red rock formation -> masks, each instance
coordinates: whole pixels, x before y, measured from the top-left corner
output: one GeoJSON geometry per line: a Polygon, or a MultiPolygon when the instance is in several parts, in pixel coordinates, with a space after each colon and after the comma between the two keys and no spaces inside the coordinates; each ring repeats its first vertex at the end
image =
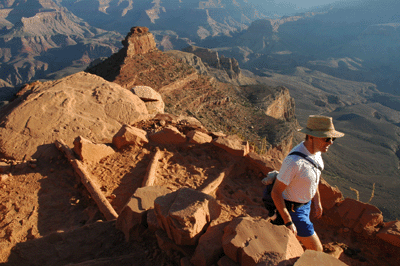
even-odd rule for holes
{"type": "Polygon", "coordinates": [[[176,128],[172,126],[167,126],[167,127],[160,131],[149,136],[149,138],[153,141],[157,143],[164,144],[178,144],[186,142],[186,136],[183,134],[176,128]]]}
{"type": "Polygon", "coordinates": [[[236,135],[232,135],[234,136],[220,137],[219,137],[212,142],[214,145],[219,147],[234,155],[239,156],[246,156],[249,152],[250,151],[249,144],[246,140],[245,142],[236,135]]]}
{"type": "Polygon", "coordinates": [[[130,124],[148,117],[148,112],[144,103],[135,95],[115,83],[109,82],[100,77],[84,72],[80,72],[59,80],[42,83],[36,83],[33,87],[27,86],[24,95],[8,106],[0,116],[0,144],[0,155],[4,157],[19,159],[44,156],[52,156],[49,151],[57,138],[72,142],[79,135],[97,143],[104,143],[104,140],[110,140],[117,130],[119,130],[122,124],[130,124]],[[45,144],[53,144],[50,146],[45,144]]]}
{"type": "Polygon", "coordinates": [[[128,125],[124,125],[114,136],[112,142],[117,148],[117,149],[121,149],[123,147],[127,145],[134,145],[141,146],[149,142],[147,138],[147,132],[145,132],[145,131],[128,125]]]}
{"type": "Polygon", "coordinates": [[[74,150],[75,152],[82,161],[87,162],[94,163],[98,163],[101,159],[114,153],[114,151],[111,147],[104,144],[98,144],[94,143],[87,139],[83,137],[80,136],[75,139],[73,143],[74,145],[74,150]]]}
{"type": "Polygon", "coordinates": [[[149,31],[148,33],[148,28],[144,27],[133,27],[130,32],[122,42],[123,45],[127,52],[127,56],[132,56],[140,54],[145,54],[155,49],[156,49],[156,44],[154,38],[154,37],[149,31]]]}
{"type": "Polygon", "coordinates": [[[271,100],[266,102],[265,106],[266,106],[265,114],[272,117],[276,119],[288,121],[294,118],[295,116],[295,110],[294,105],[295,107],[294,99],[290,96],[289,91],[289,90],[283,87],[282,87],[280,91],[278,91],[273,95],[271,100]]]}
{"type": "Polygon", "coordinates": [[[303,249],[295,236],[286,227],[272,225],[269,221],[263,220],[259,220],[249,217],[242,217],[232,220],[228,226],[224,228],[224,233],[222,241],[224,252],[228,257],[240,265],[259,265],[263,263],[267,265],[289,265],[289,260],[299,257],[303,254],[303,249]]]}

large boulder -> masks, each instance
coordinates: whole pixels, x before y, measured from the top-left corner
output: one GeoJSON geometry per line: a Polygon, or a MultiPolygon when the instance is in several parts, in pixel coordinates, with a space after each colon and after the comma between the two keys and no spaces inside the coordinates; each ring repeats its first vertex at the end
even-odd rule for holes
{"type": "Polygon", "coordinates": [[[252,266],[253,265],[292,265],[295,259],[303,254],[303,248],[292,232],[284,226],[277,226],[272,224],[268,221],[263,219],[259,220],[249,217],[240,217],[233,220],[229,225],[224,228],[224,233],[222,241],[224,252],[228,257],[240,265],[252,266]]]}
{"type": "Polygon", "coordinates": [[[114,83],[107,81],[100,77],[84,72],[80,72],[58,80],[35,84],[34,86],[28,86],[21,92],[20,97],[3,109],[0,118],[0,152],[1,156],[20,160],[24,158],[38,157],[50,154],[49,149],[55,150],[53,142],[58,139],[62,139],[72,148],[72,141],[79,135],[97,143],[111,142],[111,138],[120,128],[124,124],[131,124],[149,117],[145,104],[139,98],[129,91],[114,83]]]}
{"type": "Polygon", "coordinates": [[[353,199],[347,198],[343,201],[340,204],[335,210],[337,217],[341,222],[343,226],[353,229],[355,232],[360,233],[367,232],[365,233],[371,234],[377,231],[377,227],[383,223],[383,216],[381,211],[376,207],[372,205],[360,202],[353,199]]]}
{"type": "Polygon", "coordinates": [[[195,245],[200,237],[205,231],[212,220],[216,219],[219,215],[221,210],[220,206],[214,198],[201,192],[188,188],[183,188],[174,192],[158,198],[155,201],[154,205],[157,219],[161,227],[176,244],[181,245],[195,245]]]}
{"type": "Polygon", "coordinates": [[[142,101],[144,101],[146,106],[149,113],[149,114],[154,115],[160,113],[164,113],[165,104],[160,94],[150,87],[148,86],[134,86],[131,90],[134,94],[138,96],[142,101]]]}

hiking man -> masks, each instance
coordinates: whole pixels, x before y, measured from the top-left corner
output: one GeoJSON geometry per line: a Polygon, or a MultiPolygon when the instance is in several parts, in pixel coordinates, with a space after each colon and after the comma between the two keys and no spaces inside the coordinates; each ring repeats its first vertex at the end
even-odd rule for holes
{"type": "Polygon", "coordinates": [[[306,134],[305,140],[292,149],[290,153],[284,160],[281,168],[274,184],[271,194],[274,203],[278,212],[278,218],[272,222],[275,224],[283,224],[293,232],[306,249],[323,251],[323,247],[319,238],[315,232],[313,224],[310,220],[310,214],[312,205],[315,217],[320,218],[323,212],[318,189],[320,178],[324,165],[321,154],[327,152],[330,146],[336,138],[345,136],[344,134],[335,130],[333,124],[331,117],[311,115],[308,119],[306,128],[300,130],[299,132],[306,134]],[[290,154],[295,151],[302,156],[290,154]]]}

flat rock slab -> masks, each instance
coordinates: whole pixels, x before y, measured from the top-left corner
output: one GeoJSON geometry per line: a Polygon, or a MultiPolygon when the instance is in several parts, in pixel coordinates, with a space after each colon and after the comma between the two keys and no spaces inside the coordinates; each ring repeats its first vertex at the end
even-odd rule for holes
{"type": "Polygon", "coordinates": [[[249,152],[250,150],[248,142],[244,141],[237,136],[235,135],[231,135],[225,137],[221,136],[211,142],[216,146],[219,147],[225,150],[231,154],[237,156],[246,156],[249,152]]]}
{"type": "Polygon", "coordinates": [[[175,127],[171,126],[166,126],[164,129],[158,132],[151,135],[150,136],[150,140],[160,144],[181,144],[186,142],[186,136],[182,133],[175,127]]]}
{"type": "Polygon", "coordinates": [[[187,136],[189,140],[190,143],[199,144],[209,143],[212,141],[212,137],[209,135],[198,130],[193,130],[189,132],[188,132],[187,136]]]}
{"type": "Polygon", "coordinates": [[[79,159],[85,162],[93,163],[97,163],[98,162],[103,158],[112,154],[115,152],[112,148],[104,144],[98,144],[94,143],[87,139],[81,136],[80,136],[75,139],[73,143],[74,145],[74,150],[77,155],[78,155],[79,159]]]}
{"type": "Polygon", "coordinates": [[[330,255],[324,253],[311,250],[306,250],[302,256],[297,261],[294,265],[295,266],[309,266],[313,265],[324,266],[344,266],[348,265],[330,255]]]}
{"type": "Polygon", "coordinates": [[[290,230],[283,226],[277,226],[273,225],[268,221],[263,219],[259,220],[249,217],[240,217],[231,221],[229,225],[224,228],[224,234],[222,240],[224,252],[228,257],[240,265],[252,266],[253,265],[293,265],[293,260],[299,257],[303,254],[303,248],[295,236],[290,230]]]}
{"type": "Polygon", "coordinates": [[[206,230],[210,222],[219,216],[221,208],[214,198],[201,192],[188,188],[183,188],[162,197],[158,197],[155,201],[155,210],[158,221],[161,227],[176,244],[181,245],[195,245],[200,237],[206,230]]]}

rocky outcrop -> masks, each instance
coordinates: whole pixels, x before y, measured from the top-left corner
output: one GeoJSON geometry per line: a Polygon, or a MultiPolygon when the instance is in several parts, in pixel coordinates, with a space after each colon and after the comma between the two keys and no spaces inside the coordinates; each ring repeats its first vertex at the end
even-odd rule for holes
{"type": "Polygon", "coordinates": [[[230,222],[219,218],[212,221],[206,231],[200,238],[198,244],[192,257],[190,261],[193,265],[200,266],[205,266],[212,265],[218,262],[224,252],[222,244],[222,238],[224,234],[224,229],[230,222]]]}
{"type": "Polygon", "coordinates": [[[241,72],[238,61],[234,58],[227,58],[223,56],[219,57],[218,52],[214,51],[210,49],[193,46],[190,46],[182,50],[185,52],[192,53],[201,58],[201,60],[209,66],[214,68],[221,69],[225,70],[231,79],[238,78],[241,72]]]}
{"type": "Polygon", "coordinates": [[[375,236],[383,225],[383,216],[381,211],[375,206],[352,199],[349,198],[343,199],[341,192],[336,188],[331,187],[326,181],[322,180],[319,186],[321,200],[324,210],[324,222],[333,226],[342,226],[352,230],[357,233],[371,236],[375,236]]]}
{"type": "Polygon", "coordinates": [[[37,83],[32,87],[27,87],[21,92],[21,96],[4,110],[0,119],[0,152],[3,157],[19,159],[44,156],[50,156],[56,139],[62,139],[71,141],[68,145],[72,146],[72,140],[78,135],[97,143],[109,142],[123,124],[131,124],[137,121],[147,118],[148,114],[145,103],[129,91],[114,83],[110,83],[99,77],[84,72],[80,72],[59,80],[42,83],[37,83]]]}
{"type": "Polygon", "coordinates": [[[218,52],[211,50],[212,49],[203,48],[195,46],[190,46],[182,50],[185,52],[191,53],[201,58],[203,62],[207,64],[209,67],[220,68],[221,68],[220,60],[219,57],[218,52]]]}
{"type": "Polygon", "coordinates": [[[208,71],[206,65],[204,65],[203,60],[198,56],[192,53],[188,52],[173,50],[169,51],[167,51],[166,54],[171,55],[181,60],[185,63],[192,66],[200,74],[207,75],[208,71]]]}
{"type": "Polygon", "coordinates": [[[130,31],[126,37],[122,42],[123,45],[126,50],[127,56],[132,56],[141,54],[145,54],[155,49],[156,49],[156,44],[153,36],[148,30],[148,28],[144,27],[133,27],[130,31]]]}
{"type": "Polygon", "coordinates": [[[346,199],[339,203],[339,205],[336,209],[337,214],[340,219],[343,226],[353,229],[355,232],[360,233],[366,232],[371,234],[379,230],[377,227],[383,223],[383,218],[382,213],[379,209],[372,205],[360,202],[353,199],[346,198],[346,199]]]}
{"type": "Polygon", "coordinates": [[[319,186],[319,190],[321,198],[322,208],[323,206],[324,210],[329,210],[335,206],[343,200],[343,196],[339,189],[335,187],[330,186],[327,181],[326,181],[322,178],[319,186]]]}
{"type": "Polygon", "coordinates": [[[281,87],[281,89],[276,91],[276,92],[265,99],[264,106],[265,110],[265,114],[272,117],[276,119],[287,121],[293,120],[295,116],[295,104],[294,99],[290,96],[288,88],[281,87]]]}
{"type": "Polygon", "coordinates": [[[151,87],[145,86],[134,86],[131,90],[134,94],[138,96],[141,100],[145,102],[147,109],[149,114],[154,115],[160,113],[164,113],[164,111],[165,105],[161,95],[153,89],[151,87]]]}

